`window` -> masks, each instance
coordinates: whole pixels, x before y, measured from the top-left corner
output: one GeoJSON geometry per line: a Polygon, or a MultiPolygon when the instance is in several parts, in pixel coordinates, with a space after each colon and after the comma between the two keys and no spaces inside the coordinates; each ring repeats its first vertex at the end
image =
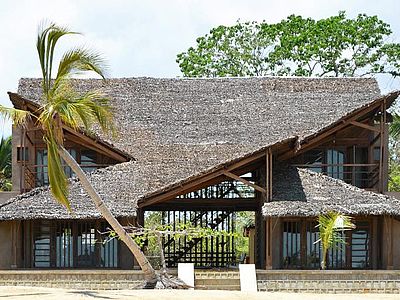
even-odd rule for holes
{"type": "Polygon", "coordinates": [[[34,267],[50,267],[50,221],[41,221],[36,228],[34,235],[34,242],[33,257],[34,267]]]}
{"type": "Polygon", "coordinates": [[[317,226],[317,222],[306,222],[306,243],[307,241],[306,248],[306,268],[315,269],[319,269],[320,267],[320,254],[321,250],[320,246],[317,242],[319,238],[319,229],[315,226],[317,226]]]}
{"type": "Polygon", "coordinates": [[[340,151],[333,149],[329,149],[327,150],[326,151],[326,162],[327,166],[326,169],[326,174],[331,177],[343,180],[344,178],[344,168],[343,166],[345,158],[344,153],[340,151]]]}
{"type": "Polygon", "coordinates": [[[17,162],[28,161],[29,161],[29,149],[26,147],[17,147],[17,162]]]}
{"type": "Polygon", "coordinates": [[[44,186],[49,184],[48,175],[48,170],[47,149],[38,149],[36,152],[36,186],[44,186]]]}
{"type": "Polygon", "coordinates": [[[97,169],[96,163],[97,161],[97,156],[95,151],[86,149],[87,150],[81,150],[81,157],[80,162],[81,160],[81,165],[82,169],[86,172],[91,172],[97,169]]]}
{"type": "MultiPolygon", "coordinates": [[[[36,186],[45,186],[49,184],[48,173],[48,158],[47,149],[36,149],[36,186]]],[[[97,155],[95,151],[91,150],[81,150],[81,154],[80,159],[82,168],[85,172],[89,172],[97,169],[96,162],[96,157],[97,155]]],[[[62,164],[64,165],[64,170],[67,177],[71,178],[74,174],[71,168],[62,160],[62,164]]],[[[78,153],[76,149],[67,149],[70,154],[75,160],[79,161],[79,157],[78,153]]]]}
{"type": "Polygon", "coordinates": [[[33,234],[34,238],[33,257],[33,267],[38,268],[47,268],[51,267],[64,268],[95,268],[99,267],[110,268],[114,268],[118,267],[118,239],[113,239],[104,243],[103,240],[108,237],[102,236],[99,232],[105,232],[107,227],[106,222],[94,221],[47,221],[43,220],[35,224],[33,234]]]}
{"type": "Polygon", "coordinates": [[[301,268],[301,255],[300,251],[301,251],[300,245],[301,241],[301,222],[283,222],[283,240],[282,238],[283,245],[283,268],[301,268]]]}
{"type": "Polygon", "coordinates": [[[373,150],[373,159],[375,162],[379,162],[380,160],[380,147],[374,147],[373,150]]]}
{"type": "Polygon", "coordinates": [[[351,232],[351,268],[365,269],[370,267],[369,255],[370,249],[370,228],[368,222],[358,222],[356,229],[351,232]]]}
{"type": "MultiPolygon", "coordinates": [[[[282,251],[282,267],[290,269],[306,268],[309,269],[320,269],[321,249],[320,243],[316,243],[319,239],[319,230],[317,226],[317,222],[313,221],[301,220],[303,221],[289,221],[283,222],[282,251]]],[[[333,248],[328,250],[327,259],[327,269],[343,269],[347,268],[358,269],[366,269],[370,268],[370,222],[366,220],[356,222],[356,229],[349,231],[344,231],[340,233],[345,240],[347,244],[336,244],[333,248]]]]}

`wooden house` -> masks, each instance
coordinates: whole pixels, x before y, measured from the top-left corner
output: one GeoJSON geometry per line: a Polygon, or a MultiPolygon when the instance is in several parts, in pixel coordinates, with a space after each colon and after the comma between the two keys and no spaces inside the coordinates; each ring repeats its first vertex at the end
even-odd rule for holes
{"type": "MultiPolygon", "coordinates": [[[[348,245],[329,251],[329,269],[387,269],[400,268],[400,255],[397,245],[400,240],[400,201],[386,194],[388,177],[388,124],[392,117],[387,111],[400,93],[395,92],[382,96],[375,80],[363,78],[295,78],[270,77],[265,78],[176,79],[132,78],[107,80],[80,79],[73,82],[77,90],[102,89],[111,97],[118,133],[116,137],[106,136],[98,132],[75,131],[65,126],[65,146],[88,173],[89,179],[113,213],[124,224],[145,223],[145,211],[162,211],[163,222],[173,224],[177,219],[216,229],[233,230],[236,213],[240,211],[253,211],[255,216],[254,258],[258,269],[318,269],[320,260],[316,217],[332,210],[355,216],[356,230],[346,232],[348,245]]],[[[123,245],[116,239],[108,243],[98,243],[107,226],[76,178],[70,179],[70,197],[73,214],[54,201],[47,186],[47,154],[40,127],[31,122],[24,128],[13,128],[13,189],[21,194],[0,205],[0,233],[4,239],[0,248],[0,268],[112,268],[131,269],[135,264],[134,259],[123,245]]],[[[173,268],[179,261],[193,261],[199,267],[219,268],[236,265],[238,258],[231,239],[211,238],[206,244],[195,240],[178,242],[166,239],[164,244],[168,265],[173,268]]],[[[8,93],[14,107],[37,112],[41,98],[40,80],[23,78],[16,93],[8,93]]],[[[66,173],[72,177],[72,171],[65,166],[66,173]]]]}

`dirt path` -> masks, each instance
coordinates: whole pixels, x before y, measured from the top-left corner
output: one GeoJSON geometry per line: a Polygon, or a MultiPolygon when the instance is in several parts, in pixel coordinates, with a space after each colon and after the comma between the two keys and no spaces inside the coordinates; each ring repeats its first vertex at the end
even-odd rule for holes
{"type": "Polygon", "coordinates": [[[23,300],[24,299],[54,299],[61,300],[68,299],[72,300],[85,299],[123,299],[158,300],[186,300],[191,299],[200,300],[220,300],[224,299],[235,300],[243,299],[248,300],[264,299],[273,300],[282,300],[286,299],[295,300],[317,300],[358,299],[362,300],[375,299],[399,299],[399,295],[379,294],[304,294],[282,293],[252,293],[225,291],[206,291],[202,290],[190,291],[186,290],[182,291],[170,290],[131,290],[109,291],[87,291],[47,288],[25,287],[0,287],[0,298],[15,299],[23,300]]]}

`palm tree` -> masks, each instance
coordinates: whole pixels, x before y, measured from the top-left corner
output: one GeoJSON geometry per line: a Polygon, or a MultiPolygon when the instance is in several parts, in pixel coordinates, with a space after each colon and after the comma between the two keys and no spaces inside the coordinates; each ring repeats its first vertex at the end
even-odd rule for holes
{"type": "Polygon", "coordinates": [[[1,137],[0,144],[0,191],[7,191],[11,190],[12,186],[11,181],[11,162],[12,148],[11,137],[5,138],[1,137]]]}
{"type": "Polygon", "coordinates": [[[355,226],[352,222],[352,218],[336,212],[329,212],[325,215],[321,215],[318,217],[319,239],[315,243],[321,242],[322,257],[321,260],[321,269],[324,270],[326,269],[327,254],[329,249],[342,245],[346,244],[346,242],[342,232],[346,230],[350,230],[355,228],[355,226]]]}
{"type": "Polygon", "coordinates": [[[398,141],[400,136],[400,115],[396,113],[393,113],[393,120],[391,124],[390,125],[389,129],[390,137],[394,139],[396,141],[398,141]]]}
{"type": "Polygon", "coordinates": [[[93,201],[96,207],[118,236],[127,246],[135,257],[145,275],[146,281],[151,282],[155,281],[156,277],[155,271],[143,253],[140,248],[112,214],[90,183],[79,165],[64,147],[63,124],[77,130],[81,128],[88,131],[96,124],[105,132],[113,131],[112,113],[107,96],[100,91],[89,91],[82,94],[75,91],[71,83],[71,78],[74,74],[92,71],[105,79],[105,72],[104,61],[100,55],[86,48],[74,48],[64,53],[59,62],[56,76],[52,78],[54,50],[59,39],[65,35],[78,34],[53,23],[39,29],[37,40],[37,48],[42,74],[43,104],[38,111],[38,116],[26,111],[0,106],[0,113],[13,120],[15,125],[22,125],[29,117],[40,125],[44,134],[43,138],[47,146],[48,156],[48,169],[50,188],[52,193],[56,200],[71,210],[70,203],[68,199],[68,182],[61,162],[61,158],[70,166],[93,201]]]}

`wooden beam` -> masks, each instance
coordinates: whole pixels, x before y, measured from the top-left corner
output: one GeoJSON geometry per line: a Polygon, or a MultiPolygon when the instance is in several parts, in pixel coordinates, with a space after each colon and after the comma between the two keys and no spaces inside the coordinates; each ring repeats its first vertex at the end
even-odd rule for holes
{"type": "Polygon", "coordinates": [[[72,135],[74,135],[78,137],[90,145],[101,151],[108,156],[118,161],[123,162],[128,161],[127,156],[124,155],[114,150],[112,150],[108,147],[105,146],[101,143],[97,142],[91,138],[79,132],[72,129],[65,125],[63,125],[63,129],[65,130],[72,135]]]}
{"type": "Polygon", "coordinates": [[[273,156],[271,151],[269,148],[268,152],[269,158],[269,184],[267,188],[269,196],[268,199],[268,201],[272,201],[273,183],[273,156]]]}
{"type": "Polygon", "coordinates": [[[240,160],[228,166],[223,167],[211,173],[205,174],[182,185],[177,187],[171,187],[171,189],[163,192],[159,192],[142,199],[138,202],[139,207],[143,207],[151,205],[172,199],[179,195],[195,190],[198,186],[214,179],[221,177],[220,183],[224,178],[224,171],[231,171],[239,168],[245,165],[253,162],[265,156],[265,152],[262,151],[253,155],[240,160]]]}
{"type": "Polygon", "coordinates": [[[356,121],[351,121],[350,124],[369,130],[376,132],[380,132],[380,129],[370,125],[356,121]]]}
{"type": "Polygon", "coordinates": [[[247,179],[241,178],[241,177],[234,174],[228,171],[223,171],[223,174],[226,176],[241,182],[244,184],[249,186],[263,193],[264,193],[268,192],[263,188],[246,180],[247,179]]]}
{"type": "Polygon", "coordinates": [[[291,149],[278,157],[277,159],[283,161],[281,160],[286,160],[312,147],[321,140],[342,129],[350,125],[350,121],[355,121],[361,117],[372,111],[380,106],[382,101],[380,101],[361,111],[348,118],[347,120],[342,120],[341,123],[337,123],[336,126],[329,127],[321,133],[317,134],[307,142],[301,145],[301,149],[299,150],[295,149],[291,149]]]}
{"type": "Polygon", "coordinates": [[[151,205],[172,199],[179,195],[180,195],[187,191],[191,190],[191,186],[192,187],[211,180],[215,178],[223,175],[223,170],[220,170],[215,172],[201,177],[193,182],[188,183],[183,185],[179,187],[176,187],[170,190],[149,198],[139,200],[138,205],[139,207],[143,207],[151,205]]]}
{"type": "Polygon", "coordinates": [[[377,134],[374,138],[369,144],[369,146],[373,146],[378,140],[380,138],[381,134],[379,134],[381,133],[377,134]]]}
{"type": "Polygon", "coordinates": [[[194,210],[208,210],[213,209],[222,210],[224,209],[236,211],[255,211],[258,209],[258,205],[255,199],[251,198],[219,199],[187,199],[173,198],[175,199],[156,204],[150,206],[152,207],[142,207],[145,211],[147,209],[153,211],[166,211],[171,210],[171,206],[175,210],[193,211],[194,210]]]}

